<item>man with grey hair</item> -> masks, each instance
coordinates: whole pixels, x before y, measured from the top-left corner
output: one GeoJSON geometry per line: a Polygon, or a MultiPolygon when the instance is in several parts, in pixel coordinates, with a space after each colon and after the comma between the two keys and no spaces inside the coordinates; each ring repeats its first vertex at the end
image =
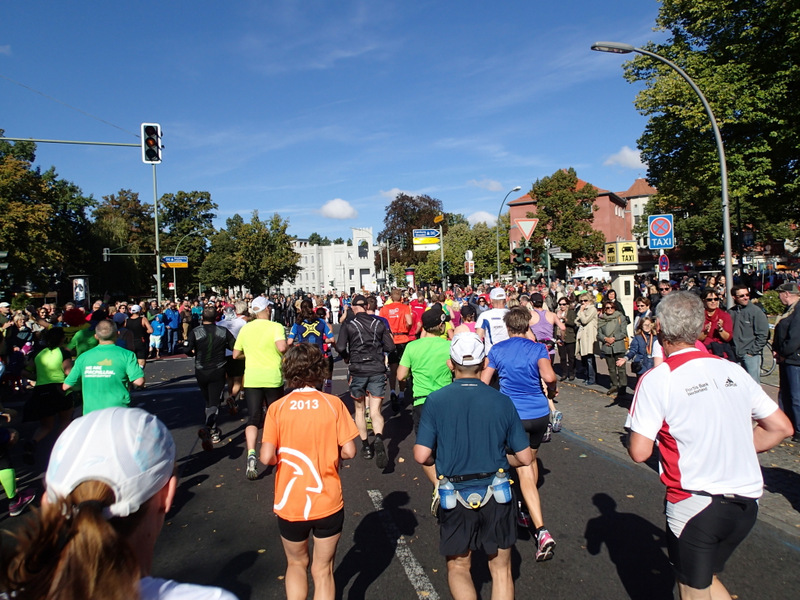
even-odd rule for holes
{"type": "Polygon", "coordinates": [[[82,388],[84,405],[83,410],[84,415],[94,410],[116,406],[128,406],[130,402],[129,384],[140,388],[144,383],[144,373],[139,365],[135,354],[131,351],[116,345],[117,327],[113,321],[103,320],[96,325],[94,336],[98,341],[98,345],[78,356],[73,367],[62,385],[65,391],[79,384],[82,388]]]}
{"type": "Polygon", "coordinates": [[[650,459],[657,440],[660,449],[661,479],[666,487],[666,512],[668,549],[682,599],[705,599],[730,597],[717,576],[735,549],[748,535],[756,520],[758,508],[757,501],[763,491],[763,479],[756,454],[771,449],[791,433],[791,425],[786,416],[745,371],[733,363],[698,350],[694,345],[703,327],[704,313],[701,301],[694,293],[683,291],[667,293],[660,301],[656,317],[656,331],[667,358],[663,363],[644,374],[637,387],[630,411],[631,427],[629,454],[637,463],[650,459]]]}

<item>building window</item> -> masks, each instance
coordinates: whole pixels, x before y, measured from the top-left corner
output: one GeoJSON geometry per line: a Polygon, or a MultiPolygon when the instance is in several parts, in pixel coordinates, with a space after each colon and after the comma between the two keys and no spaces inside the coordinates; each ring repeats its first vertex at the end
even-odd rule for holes
{"type": "Polygon", "coordinates": [[[349,278],[351,281],[354,277],[354,271],[355,270],[351,269],[349,271],[349,278]]]}

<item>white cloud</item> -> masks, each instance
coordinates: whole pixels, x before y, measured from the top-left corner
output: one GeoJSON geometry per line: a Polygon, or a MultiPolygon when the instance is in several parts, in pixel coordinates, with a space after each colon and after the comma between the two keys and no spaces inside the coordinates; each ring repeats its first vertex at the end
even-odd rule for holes
{"type": "Polygon", "coordinates": [[[640,153],[636,150],[634,150],[627,146],[623,146],[619,152],[608,157],[604,163],[604,166],[619,166],[631,169],[640,169],[646,166],[644,164],[641,160],[640,153]]]}
{"type": "Polygon", "coordinates": [[[395,187],[389,190],[380,190],[380,195],[390,200],[394,200],[398,194],[402,193],[407,195],[414,196],[413,192],[395,187]]]}
{"type": "Polygon", "coordinates": [[[470,185],[478,188],[488,190],[486,191],[498,192],[503,190],[503,185],[498,181],[488,179],[484,179],[479,181],[473,179],[467,182],[469,186],[470,185]]]}
{"type": "Polygon", "coordinates": [[[329,201],[322,206],[320,212],[324,217],[343,220],[344,219],[351,219],[358,216],[358,212],[345,200],[337,198],[329,201]]]}
{"type": "Polygon", "coordinates": [[[489,227],[493,227],[496,223],[498,217],[489,213],[485,211],[478,211],[466,217],[468,221],[473,227],[476,223],[485,222],[489,227]]]}
{"type": "Polygon", "coordinates": [[[0,54],[7,55],[11,56],[11,46],[9,45],[0,45],[0,54]]]}

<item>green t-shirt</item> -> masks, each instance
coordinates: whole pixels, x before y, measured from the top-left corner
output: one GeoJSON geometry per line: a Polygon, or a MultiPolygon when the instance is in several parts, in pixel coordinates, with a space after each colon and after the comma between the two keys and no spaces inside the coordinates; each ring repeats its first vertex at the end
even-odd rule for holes
{"type": "Polygon", "coordinates": [[[277,388],[283,386],[283,378],[281,370],[282,354],[278,351],[275,342],[285,339],[285,330],[282,324],[264,319],[256,319],[241,327],[233,349],[245,352],[245,362],[244,387],[251,388],[277,388]]]}
{"type": "Polygon", "coordinates": [[[101,344],[83,353],[76,360],[73,368],[64,383],[73,387],[80,379],[84,404],[83,414],[102,408],[121,406],[127,406],[130,402],[129,383],[145,375],[139,364],[134,353],[114,344],[101,344]]]}
{"type": "Polygon", "coordinates": [[[446,362],[450,357],[450,342],[442,337],[425,337],[408,343],[399,364],[410,369],[413,376],[413,382],[414,406],[423,404],[427,395],[452,383],[452,374],[446,362]]]}
{"type": "Polygon", "coordinates": [[[70,340],[68,348],[75,351],[76,356],[79,356],[90,349],[96,347],[98,344],[98,339],[94,336],[95,332],[94,330],[87,327],[76,331],[71,340],[70,340]]]}

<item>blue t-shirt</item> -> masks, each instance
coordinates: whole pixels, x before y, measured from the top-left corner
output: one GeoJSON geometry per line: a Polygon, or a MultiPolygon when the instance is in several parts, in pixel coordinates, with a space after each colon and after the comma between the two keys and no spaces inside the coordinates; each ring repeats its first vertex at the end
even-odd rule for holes
{"type": "Polygon", "coordinates": [[[548,402],[542,388],[538,366],[539,359],[549,359],[546,346],[523,337],[512,337],[494,345],[489,353],[489,367],[497,371],[500,384],[500,391],[511,398],[519,414],[520,419],[536,419],[548,415],[550,411],[548,402]]]}
{"type": "Polygon", "coordinates": [[[180,324],[180,314],[178,310],[167,308],[163,313],[165,320],[165,325],[166,325],[173,329],[177,329],[180,324]]]}
{"type": "Polygon", "coordinates": [[[436,475],[452,476],[491,473],[487,478],[463,482],[453,483],[455,489],[465,489],[483,485],[490,485],[495,472],[501,468],[508,470],[509,466],[506,454],[506,445],[515,453],[523,450],[529,446],[529,439],[523,428],[519,417],[510,398],[477,379],[465,378],[456,380],[451,384],[432,393],[426,399],[415,443],[436,450],[436,475]]]}

